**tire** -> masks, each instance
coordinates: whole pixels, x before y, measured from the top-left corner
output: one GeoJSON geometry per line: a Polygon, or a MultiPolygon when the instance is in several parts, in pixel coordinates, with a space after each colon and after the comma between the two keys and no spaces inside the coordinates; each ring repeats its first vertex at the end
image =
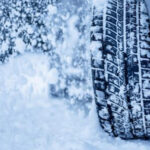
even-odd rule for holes
{"type": "Polygon", "coordinates": [[[93,15],[91,27],[91,65],[94,91],[95,99],[99,121],[102,128],[111,135],[120,137],[124,139],[150,138],[150,48],[149,27],[149,21],[145,6],[143,2],[138,2],[135,0],[108,0],[106,4],[104,10],[100,9],[96,6],[93,7],[93,15]]]}

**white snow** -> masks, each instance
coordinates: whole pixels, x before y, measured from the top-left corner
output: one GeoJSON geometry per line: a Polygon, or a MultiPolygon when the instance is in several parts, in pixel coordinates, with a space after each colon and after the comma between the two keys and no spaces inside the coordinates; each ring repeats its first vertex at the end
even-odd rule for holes
{"type": "Polygon", "coordinates": [[[145,3],[148,10],[149,16],[150,14],[150,1],[149,0],[145,0],[145,3]]]}
{"type": "Polygon", "coordinates": [[[96,6],[103,8],[107,0],[93,0],[93,5],[96,6]]]}
{"type": "MultiPolygon", "coordinates": [[[[17,38],[15,42],[16,44],[15,49],[23,55],[16,57],[12,57],[7,64],[0,65],[0,150],[136,150],[149,150],[150,145],[149,141],[143,141],[139,140],[131,141],[124,141],[118,138],[113,138],[106,134],[100,127],[96,113],[94,100],[89,114],[84,114],[81,107],[78,111],[67,105],[68,99],[55,99],[49,96],[49,84],[57,84],[60,79],[59,73],[55,66],[48,66],[51,58],[44,54],[24,53],[26,49],[25,44],[21,38],[17,38]]],[[[78,42],[81,35],[78,31],[76,26],[79,21],[79,16],[75,15],[70,16],[66,12],[66,16],[61,16],[66,22],[66,27],[63,27],[64,37],[63,44],[58,45],[57,52],[61,58],[64,57],[65,61],[68,65],[72,63],[72,58],[69,56],[73,56],[76,47],[79,43],[78,42]]],[[[69,89],[71,94],[80,97],[86,88],[86,84],[84,89],[78,88],[73,86],[69,89]]],[[[49,5],[48,7],[49,15],[57,15],[59,10],[55,6],[49,5]]],[[[82,71],[77,68],[67,68],[63,69],[69,74],[73,73],[76,74],[82,71]]],[[[101,44],[93,43],[92,45],[95,49],[94,54],[96,58],[101,59],[101,55],[97,55],[97,51],[101,46],[101,44]]],[[[93,0],[93,4],[102,8],[107,0],[93,0]]],[[[57,45],[56,38],[52,34],[48,34],[48,38],[55,47],[57,45]]],[[[29,26],[25,26],[26,30],[30,35],[34,32],[33,28],[29,26]]],[[[104,92],[96,92],[98,98],[104,99],[104,92]]],[[[2,50],[8,49],[8,45],[7,42],[2,45],[2,50]]],[[[104,113],[107,119],[107,110],[103,109],[99,114],[104,113]]],[[[86,37],[83,41],[83,45],[89,38],[86,37]]],[[[53,32],[56,32],[55,28],[56,24],[53,27],[53,32]]],[[[43,36],[42,39],[45,41],[47,37],[43,36]]],[[[34,38],[31,42],[36,45],[34,38]]],[[[99,39],[101,35],[97,34],[97,39],[99,39]]],[[[93,30],[99,30],[99,28],[93,28],[93,30]]],[[[109,60],[114,59],[108,56],[109,60]]],[[[143,75],[148,76],[148,72],[143,75]]],[[[62,81],[60,86],[64,86],[62,81]]],[[[110,125],[107,130],[111,130],[110,125]]],[[[137,105],[136,110],[140,109],[137,105]]],[[[95,63],[99,63],[96,59],[95,63]]],[[[124,90],[122,87],[122,93],[124,90]]],[[[89,46],[87,48],[89,51],[89,46]]]]}
{"type": "Polygon", "coordinates": [[[150,58],[150,55],[148,50],[146,50],[142,49],[141,54],[141,56],[148,58],[150,58]]]}
{"type": "Polygon", "coordinates": [[[109,115],[107,114],[109,114],[107,109],[105,108],[103,108],[103,109],[99,111],[99,116],[104,119],[108,119],[109,117],[109,115]]]}
{"type": "Polygon", "coordinates": [[[95,33],[94,35],[96,40],[101,40],[102,38],[102,34],[100,33],[95,33]]]}
{"type": "Polygon", "coordinates": [[[7,39],[5,42],[3,42],[0,48],[2,53],[5,53],[6,52],[8,48],[9,42],[7,39]]]}
{"type": "Polygon", "coordinates": [[[33,34],[34,31],[33,30],[31,26],[27,25],[26,26],[27,29],[26,29],[29,34],[33,34]]]}
{"type": "Polygon", "coordinates": [[[16,38],[15,41],[15,45],[16,43],[15,48],[18,52],[23,53],[25,50],[25,46],[26,46],[22,39],[20,38],[16,38]]]}
{"type": "Polygon", "coordinates": [[[48,5],[47,10],[48,8],[48,12],[52,15],[57,13],[57,7],[52,5],[48,5]]]}
{"type": "Polygon", "coordinates": [[[150,89],[150,80],[146,79],[143,81],[143,88],[148,89],[150,89]]]}
{"type": "Polygon", "coordinates": [[[149,98],[150,96],[150,90],[148,89],[144,89],[143,94],[145,98],[149,98]]]}
{"type": "Polygon", "coordinates": [[[1,74],[0,79],[0,149],[3,150],[71,150],[132,150],[136,149],[141,150],[149,150],[150,143],[146,141],[142,141],[138,140],[134,141],[124,141],[117,138],[113,138],[107,135],[99,126],[95,109],[95,103],[92,104],[92,108],[88,116],[86,116],[82,113],[73,111],[69,108],[64,100],[59,100],[53,99],[48,97],[48,83],[50,83],[49,78],[54,79],[56,83],[57,73],[55,69],[49,70],[49,59],[46,55],[42,54],[25,54],[24,56],[20,56],[16,58],[12,58],[9,63],[4,65],[0,65],[0,70],[1,74]]]}
{"type": "Polygon", "coordinates": [[[1,72],[0,81],[0,93],[8,92],[6,93],[16,92],[20,93],[26,97],[32,99],[32,95],[33,95],[40,98],[41,94],[47,94],[49,89],[48,88],[47,84],[52,84],[57,83],[58,77],[58,73],[56,69],[54,68],[53,67],[50,71],[49,69],[48,56],[47,56],[43,54],[24,54],[23,56],[17,57],[13,59],[13,57],[10,61],[9,64],[1,65],[0,72],[1,72]]]}

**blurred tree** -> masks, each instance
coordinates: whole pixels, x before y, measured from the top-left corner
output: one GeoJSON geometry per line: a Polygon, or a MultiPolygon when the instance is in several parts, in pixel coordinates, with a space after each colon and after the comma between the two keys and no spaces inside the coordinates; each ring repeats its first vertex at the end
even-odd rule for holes
{"type": "Polygon", "coordinates": [[[89,3],[85,0],[56,0],[36,0],[2,0],[0,3],[0,59],[1,62],[6,62],[10,59],[8,58],[20,55],[26,52],[34,52],[45,53],[50,56],[50,68],[57,68],[59,75],[59,82],[56,84],[50,85],[50,95],[63,98],[64,97],[68,98],[72,104],[80,104],[84,107],[88,102],[91,102],[92,96],[92,89],[91,87],[89,65],[90,67],[89,45],[90,41],[89,34],[89,25],[90,16],[89,18],[90,10],[89,3]]]}

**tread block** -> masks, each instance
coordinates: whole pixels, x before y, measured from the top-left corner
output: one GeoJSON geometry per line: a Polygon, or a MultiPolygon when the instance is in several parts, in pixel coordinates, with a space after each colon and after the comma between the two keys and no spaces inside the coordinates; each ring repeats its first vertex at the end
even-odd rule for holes
{"type": "Polygon", "coordinates": [[[106,19],[106,21],[110,21],[108,22],[115,24],[115,26],[117,22],[116,18],[109,16],[107,16],[106,19]]]}

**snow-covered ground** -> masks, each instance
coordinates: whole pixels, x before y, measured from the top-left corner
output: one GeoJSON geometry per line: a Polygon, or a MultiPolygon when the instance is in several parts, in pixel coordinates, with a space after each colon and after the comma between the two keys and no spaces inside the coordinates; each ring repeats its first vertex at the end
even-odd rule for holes
{"type": "MultiPolygon", "coordinates": [[[[96,114],[94,102],[90,103],[92,95],[90,75],[90,68],[89,43],[90,9],[86,0],[62,0],[62,4],[60,3],[58,8],[54,6],[48,6],[49,16],[43,20],[47,20],[46,24],[48,28],[52,30],[48,35],[49,40],[52,44],[54,48],[53,55],[47,56],[47,54],[37,53],[30,53],[24,52],[25,47],[23,45],[18,39],[16,42],[16,49],[21,52],[22,55],[10,58],[10,60],[5,64],[0,64],[0,150],[137,150],[149,150],[150,145],[150,141],[142,141],[138,140],[134,141],[124,141],[118,138],[113,138],[109,136],[100,128],[96,114]],[[54,98],[49,95],[50,91],[50,85],[55,85],[56,90],[68,88],[68,95],[69,99],[62,98],[54,98]],[[82,106],[89,102],[89,113],[86,112],[82,106]],[[79,100],[79,105],[75,106],[74,104],[76,99],[79,100]],[[71,102],[72,106],[67,102],[71,102]]],[[[94,0],[95,5],[103,5],[104,0],[94,0]]],[[[8,49],[7,41],[0,49],[8,49]]]]}
{"type": "Polygon", "coordinates": [[[53,69],[49,69],[49,57],[43,54],[31,54],[25,54],[11,59],[8,63],[4,65],[0,65],[0,150],[69,150],[136,150],[149,150],[150,144],[148,141],[124,141],[117,138],[113,138],[109,136],[100,129],[98,124],[97,117],[95,110],[94,103],[92,104],[92,108],[89,114],[85,115],[82,111],[77,111],[70,109],[65,100],[50,98],[48,92],[49,88],[48,83],[57,83],[58,79],[58,74],[57,70],[53,69]]]}

